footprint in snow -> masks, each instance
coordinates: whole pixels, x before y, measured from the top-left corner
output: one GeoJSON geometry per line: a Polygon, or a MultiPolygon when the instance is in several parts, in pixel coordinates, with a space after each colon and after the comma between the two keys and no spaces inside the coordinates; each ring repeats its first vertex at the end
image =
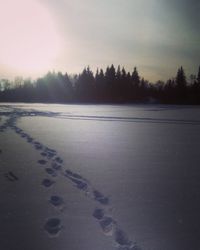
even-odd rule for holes
{"type": "Polygon", "coordinates": [[[42,181],[42,185],[46,187],[50,187],[56,182],[50,179],[45,179],[42,181]]]}
{"type": "Polygon", "coordinates": [[[38,144],[36,144],[35,147],[36,150],[42,150],[43,148],[43,146],[38,144]]]}
{"type": "Polygon", "coordinates": [[[107,235],[111,236],[113,233],[114,227],[116,223],[112,218],[113,217],[110,217],[106,216],[102,218],[99,223],[101,227],[104,234],[107,235]]]}
{"type": "Polygon", "coordinates": [[[21,133],[21,137],[23,138],[27,137],[27,134],[23,133],[21,133]]]}
{"type": "Polygon", "coordinates": [[[49,219],[48,219],[44,227],[44,229],[48,232],[49,236],[54,237],[58,236],[59,233],[63,227],[61,224],[61,220],[58,218],[51,218],[49,219]]]}
{"type": "Polygon", "coordinates": [[[62,166],[54,162],[51,164],[51,165],[53,169],[57,171],[62,169],[62,166]]]}
{"type": "Polygon", "coordinates": [[[38,162],[40,165],[44,165],[48,162],[45,160],[38,160],[38,162]]]}
{"type": "Polygon", "coordinates": [[[65,171],[66,175],[67,175],[74,178],[80,179],[86,181],[83,177],[78,174],[74,173],[70,170],[67,170],[65,171]]]}
{"type": "MultiPolygon", "coordinates": [[[[114,236],[115,242],[119,245],[117,246],[122,247],[126,249],[126,248],[128,249],[135,249],[133,248],[131,247],[134,247],[132,242],[128,239],[128,237],[125,233],[125,232],[118,228],[115,231],[114,236]]],[[[138,249],[139,250],[139,248],[135,248],[136,249],[134,250],[138,249]]]]}
{"type": "Polygon", "coordinates": [[[52,158],[56,155],[56,151],[52,149],[46,148],[45,147],[44,153],[45,153],[47,158],[51,159],[52,158]]]}
{"type": "Polygon", "coordinates": [[[43,149],[43,145],[39,142],[35,141],[37,142],[33,142],[34,146],[36,150],[42,150],[43,149]]]}
{"type": "Polygon", "coordinates": [[[28,137],[27,140],[28,143],[32,143],[33,139],[34,138],[28,137]]]}
{"type": "Polygon", "coordinates": [[[16,130],[15,128],[16,133],[20,134],[22,131],[22,130],[17,128],[16,130]]]}
{"type": "Polygon", "coordinates": [[[41,156],[45,156],[44,157],[48,155],[44,152],[43,153],[42,151],[41,156]]]}
{"type": "Polygon", "coordinates": [[[53,158],[56,154],[52,152],[47,152],[47,156],[49,159],[53,158]]]}
{"type": "Polygon", "coordinates": [[[18,177],[10,171],[4,175],[9,181],[18,181],[18,177]]]}
{"type": "Polygon", "coordinates": [[[83,181],[72,177],[65,174],[65,176],[73,182],[78,189],[82,190],[87,191],[88,187],[87,183],[83,181]]]}
{"type": "Polygon", "coordinates": [[[47,173],[53,177],[56,177],[57,175],[55,171],[51,168],[47,168],[45,169],[47,173]]]}
{"type": "Polygon", "coordinates": [[[97,219],[97,220],[101,220],[104,216],[104,210],[99,208],[96,208],[93,213],[93,217],[97,219]]]}
{"type": "Polygon", "coordinates": [[[54,196],[51,196],[49,200],[50,204],[51,204],[55,207],[61,210],[63,210],[64,206],[64,202],[62,198],[63,197],[61,197],[57,195],[52,195],[54,196]]]}
{"type": "Polygon", "coordinates": [[[56,157],[55,160],[56,162],[61,164],[62,162],[63,164],[63,160],[59,157],[56,157]]]}
{"type": "Polygon", "coordinates": [[[95,190],[93,191],[94,199],[103,205],[108,205],[109,203],[109,198],[104,196],[104,195],[97,190],[95,190]]]}
{"type": "Polygon", "coordinates": [[[56,150],[52,149],[48,147],[46,147],[45,150],[51,152],[56,153],[56,150]]]}

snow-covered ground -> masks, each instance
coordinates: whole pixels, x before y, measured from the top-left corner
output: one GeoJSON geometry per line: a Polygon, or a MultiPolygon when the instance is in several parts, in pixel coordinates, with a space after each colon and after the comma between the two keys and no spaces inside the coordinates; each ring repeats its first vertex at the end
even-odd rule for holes
{"type": "Polygon", "coordinates": [[[200,249],[200,126],[200,107],[193,106],[137,105],[132,106],[92,105],[19,104],[0,104],[0,111],[0,198],[0,250],[96,250],[196,250],[200,249]]]}

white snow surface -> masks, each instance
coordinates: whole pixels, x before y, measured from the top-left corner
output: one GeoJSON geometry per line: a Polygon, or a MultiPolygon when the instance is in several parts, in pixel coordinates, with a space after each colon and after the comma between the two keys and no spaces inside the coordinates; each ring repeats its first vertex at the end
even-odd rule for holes
{"type": "Polygon", "coordinates": [[[2,103],[0,107],[0,219],[1,224],[0,235],[0,250],[118,250],[195,250],[200,249],[200,214],[200,106],[150,105],[67,105],[45,104],[14,104],[2,103]]]}

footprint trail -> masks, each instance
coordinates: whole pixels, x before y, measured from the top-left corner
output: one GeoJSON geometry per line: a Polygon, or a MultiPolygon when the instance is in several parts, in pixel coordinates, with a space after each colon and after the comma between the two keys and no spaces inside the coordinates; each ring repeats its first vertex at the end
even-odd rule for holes
{"type": "MultiPolygon", "coordinates": [[[[41,158],[36,163],[37,165],[42,166],[48,177],[41,181],[41,185],[45,188],[50,188],[55,184],[58,177],[64,177],[66,181],[70,181],[73,186],[78,190],[84,193],[89,199],[93,201],[97,204],[92,215],[91,216],[96,220],[99,225],[100,229],[104,235],[111,237],[117,249],[124,250],[141,250],[141,248],[135,243],[130,240],[127,235],[120,227],[118,222],[114,218],[112,214],[112,208],[110,205],[110,199],[98,190],[85,178],[69,169],[64,168],[64,160],[58,155],[56,150],[48,147],[40,142],[36,140],[30,135],[24,132],[21,128],[17,127],[17,121],[22,117],[29,116],[42,116],[51,117],[56,116],[59,114],[48,112],[26,111],[21,110],[17,109],[13,109],[13,111],[11,112],[4,113],[8,118],[3,125],[0,126],[0,132],[4,132],[8,128],[12,129],[12,130],[28,143],[32,145],[36,151],[40,151],[41,158]]],[[[44,225],[44,229],[50,237],[57,237],[63,228],[62,222],[60,218],[49,218],[44,225]]],[[[59,212],[63,212],[63,209],[65,205],[63,198],[56,194],[51,195],[48,201],[50,205],[54,207],[59,209],[59,212]]],[[[9,178],[13,179],[18,178],[14,175],[10,174],[9,178]]]]}

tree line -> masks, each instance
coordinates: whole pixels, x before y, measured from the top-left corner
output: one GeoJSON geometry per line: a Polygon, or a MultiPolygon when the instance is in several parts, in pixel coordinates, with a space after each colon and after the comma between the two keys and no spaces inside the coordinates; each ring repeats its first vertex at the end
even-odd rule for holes
{"type": "Polygon", "coordinates": [[[158,81],[155,83],[151,83],[140,76],[136,67],[135,67],[131,73],[126,71],[124,67],[117,66],[117,70],[113,65],[107,67],[105,71],[97,69],[95,75],[89,67],[85,68],[79,75],[71,75],[60,73],[50,72],[34,81],[27,79],[23,80],[20,76],[13,81],[6,79],[0,79],[0,102],[36,102],[59,103],[133,103],[137,102],[154,103],[187,104],[200,104],[200,66],[196,75],[191,75],[188,80],[185,74],[183,67],[179,68],[175,77],[166,81],[158,81]]]}

